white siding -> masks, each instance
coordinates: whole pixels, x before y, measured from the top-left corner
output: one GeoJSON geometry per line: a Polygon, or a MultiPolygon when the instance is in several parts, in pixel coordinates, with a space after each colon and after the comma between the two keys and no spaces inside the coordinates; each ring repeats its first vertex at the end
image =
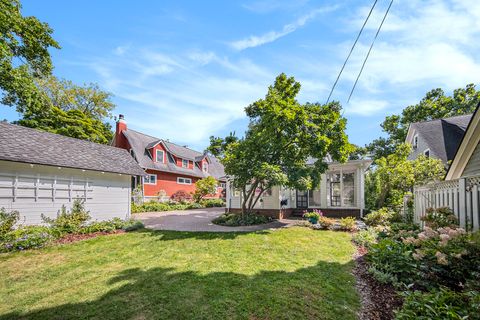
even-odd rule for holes
{"type": "Polygon", "coordinates": [[[40,165],[33,165],[4,161],[0,161],[0,206],[8,210],[19,210],[22,224],[36,224],[41,223],[41,214],[54,218],[63,205],[70,209],[76,197],[85,200],[85,208],[89,210],[93,220],[107,220],[116,217],[124,219],[130,217],[130,176],[111,173],[104,173],[86,170],[53,167],[40,165]]]}
{"type": "Polygon", "coordinates": [[[467,163],[463,172],[462,176],[468,176],[479,175],[480,173],[480,144],[478,144],[467,163]]]}

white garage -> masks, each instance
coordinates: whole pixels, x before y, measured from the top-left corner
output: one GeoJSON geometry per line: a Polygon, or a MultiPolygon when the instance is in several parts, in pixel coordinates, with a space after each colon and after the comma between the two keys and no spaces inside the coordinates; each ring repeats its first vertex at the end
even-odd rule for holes
{"type": "Polygon", "coordinates": [[[125,219],[130,217],[131,177],[144,175],[144,171],[138,165],[126,150],[54,134],[10,124],[0,121],[0,208],[19,211],[22,224],[36,224],[41,223],[41,214],[54,218],[63,204],[69,209],[76,198],[84,201],[86,209],[90,211],[93,220],[107,220],[116,217],[125,219]]]}

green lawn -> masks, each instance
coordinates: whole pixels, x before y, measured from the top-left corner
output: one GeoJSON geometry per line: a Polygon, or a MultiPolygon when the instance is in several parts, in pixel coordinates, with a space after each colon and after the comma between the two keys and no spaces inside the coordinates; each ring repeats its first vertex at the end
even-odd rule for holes
{"type": "Polygon", "coordinates": [[[71,244],[27,252],[0,255],[0,319],[228,319],[354,319],[359,303],[351,273],[353,248],[349,233],[311,230],[307,228],[296,227],[282,230],[244,234],[240,233],[226,233],[155,232],[145,231],[100,237],[71,244]]]}

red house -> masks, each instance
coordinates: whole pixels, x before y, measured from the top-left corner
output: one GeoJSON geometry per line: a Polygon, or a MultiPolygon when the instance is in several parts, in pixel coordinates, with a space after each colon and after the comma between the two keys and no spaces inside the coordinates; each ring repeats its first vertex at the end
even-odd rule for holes
{"type": "Polygon", "coordinates": [[[225,198],[224,190],[226,181],[223,165],[214,157],[176,144],[129,129],[123,115],[119,115],[119,119],[116,124],[116,132],[113,145],[128,150],[138,163],[147,173],[142,182],[143,192],[145,198],[157,198],[162,195],[167,197],[171,196],[178,191],[185,191],[192,194],[195,190],[195,184],[198,180],[212,175],[218,182],[217,193],[208,197],[213,198],[225,198]]]}

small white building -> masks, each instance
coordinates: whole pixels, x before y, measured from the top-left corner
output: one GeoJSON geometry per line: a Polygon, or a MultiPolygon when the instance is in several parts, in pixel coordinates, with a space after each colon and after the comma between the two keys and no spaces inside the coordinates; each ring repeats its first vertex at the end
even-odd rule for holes
{"type": "MultiPolygon", "coordinates": [[[[293,214],[300,214],[305,210],[320,209],[325,215],[333,217],[341,217],[350,216],[359,217],[363,216],[363,211],[365,207],[364,186],[364,180],[365,172],[372,162],[371,160],[352,160],[345,163],[339,163],[331,162],[326,173],[322,174],[319,186],[313,190],[293,190],[281,187],[275,187],[265,192],[255,206],[255,212],[277,218],[287,217],[293,214]]],[[[233,189],[231,185],[227,182],[227,206],[226,210],[229,212],[238,212],[241,210],[242,198],[241,192],[233,189]]]]}
{"type": "Polygon", "coordinates": [[[54,218],[63,205],[70,209],[75,199],[82,199],[93,220],[107,220],[116,217],[125,219],[130,217],[131,190],[132,176],[143,176],[144,172],[126,150],[72,138],[15,125],[0,121],[0,208],[19,211],[21,224],[38,224],[42,222],[41,214],[54,218]]]}

